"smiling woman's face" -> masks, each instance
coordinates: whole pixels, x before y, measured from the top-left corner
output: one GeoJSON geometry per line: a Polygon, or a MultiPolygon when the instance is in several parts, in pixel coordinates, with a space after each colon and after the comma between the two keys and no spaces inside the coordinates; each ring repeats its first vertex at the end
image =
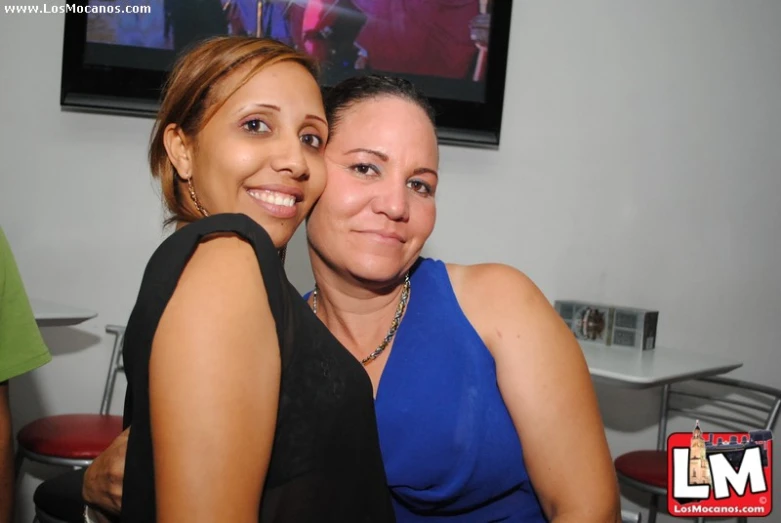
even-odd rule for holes
{"type": "MultiPolygon", "coordinates": [[[[321,194],[327,181],[323,153],[328,133],[320,91],[312,75],[302,66],[286,60],[263,68],[231,95],[192,140],[173,127],[166,132],[166,149],[181,179],[191,180],[199,202],[210,214],[227,213],[244,213],[265,228],[277,246],[285,245],[321,194]]],[[[222,81],[219,88],[231,90],[243,76],[240,69],[222,81]]]]}
{"type": "Polygon", "coordinates": [[[306,224],[312,256],[322,258],[327,264],[360,280],[379,282],[392,281],[405,273],[416,260],[433,229],[436,215],[435,194],[438,181],[438,149],[435,131],[426,113],[414,103],[400,97],[385,95],[359,102],[343,111],[326,150],[328,185],[306,224]]]}

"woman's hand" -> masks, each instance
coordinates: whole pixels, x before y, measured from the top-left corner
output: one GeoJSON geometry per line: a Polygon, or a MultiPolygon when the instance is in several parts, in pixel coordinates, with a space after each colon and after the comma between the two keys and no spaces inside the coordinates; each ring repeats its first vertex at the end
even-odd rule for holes
{"type": "Polygon", "coordinates": [[[82,489],[82,497],[87,504],[103,513],[110,515],[119,515],[121,508],[123,480],[128,437],[130,427],[117,437],[106,450],[101,453],[85,471],[82,489]]]}

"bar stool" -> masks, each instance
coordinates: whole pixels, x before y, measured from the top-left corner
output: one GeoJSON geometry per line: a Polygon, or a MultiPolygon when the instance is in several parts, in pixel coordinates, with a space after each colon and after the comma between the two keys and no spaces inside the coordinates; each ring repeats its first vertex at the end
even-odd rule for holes
{"type": "Polygon", "coordinates": [[[18,447],[15,459],[16,478],[18,478],[24,458],[49,465],[79,468],[87,466],[122,432],[122,417],[109,414],[112,399],[118,373],[123,372],[122,353],[125,330],[124,326],[106,325],[106,332],[114,336],[113,349],[99,414],[69,414],[44,417],[25,425],[17,434],[18,447]]]}
{"type": "Polygon", "coordinates": [[[32,523],[84,523],[84,503],[82,497],[82,488],[85,469],[76,469],[43,481],[36,489],[33,496],[33,500],[35,507],[35,518],[32,523]]]}

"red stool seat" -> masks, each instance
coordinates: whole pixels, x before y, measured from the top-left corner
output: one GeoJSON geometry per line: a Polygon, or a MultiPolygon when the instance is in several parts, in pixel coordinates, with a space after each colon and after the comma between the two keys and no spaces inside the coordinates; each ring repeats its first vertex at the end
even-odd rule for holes
{"type": "Polygon", "coordinates": [[[72,459],[93,459],[106,449],[110,444],[123,430],[122,416],[91,414],[70,414],[64,415],[44,417],[28,424],[19,431],[17,438],[19,445],[27,451],[40,455],[72,459]]]}
{"type": "Polygon", "coordinates": [[[659,488],[666,489],[667,485],[668,469],[667,457],[666,452],[654,450],[641,450],[627,453],[620,456],[615,460],[615,467],[618,473],[639,482],[651,485],[659,488]]]}

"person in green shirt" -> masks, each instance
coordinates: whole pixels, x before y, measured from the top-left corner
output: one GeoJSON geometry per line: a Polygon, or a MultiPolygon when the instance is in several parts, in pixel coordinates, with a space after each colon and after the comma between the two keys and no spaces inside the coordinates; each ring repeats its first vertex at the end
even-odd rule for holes
{"type": "Polygon", "coordinates": [[[44,365],[51,360],[51,356],[38,328],[14,258],[6,237],[0,227],[0,523],[11,523],[14,497],[13,437],[9,401],[9,380],[44,365]]]}

